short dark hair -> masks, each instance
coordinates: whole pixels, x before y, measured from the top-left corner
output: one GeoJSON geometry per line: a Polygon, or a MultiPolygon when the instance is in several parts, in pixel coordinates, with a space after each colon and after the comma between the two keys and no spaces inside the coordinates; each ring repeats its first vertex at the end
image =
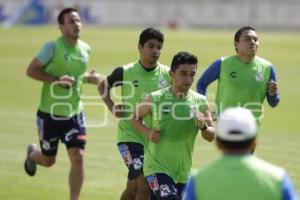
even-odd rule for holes
{"type": "Polygon", "coordinates": [[[141,32],[139,39],[139,44],[143,47],[146,42],[151,39],[155,39],[162,43],[164,42],[164,37],[163,33],[160,30],[150,27],[145,29],[141,32]]]}
{"type": "Polygon", "coordinates": [[[197,65],[198,61],[197,57],[194,55],[188,52],[182,51],[180,52],[178,52],[173,58],[171,65],[171,71],[175,72],[177,68],[178,68],[180,64],[188,64],[197,65]]]}
{"type": "Polygon", "coordinates": [[[248,149],[256,138],[253,138],[243,141],[236,142],[228,141],[221,139],[218,137],[217,138],[216,137],[217,141],[218,142],[225,148],[229,150],[241,150],[248,149]]]}
{"type": "Polygon", "coordinates": [[[242,27],[236,31],[236,32],[234,36],[234,42],[239,42],[239,40],[241,36],[244,31],[248,31],[251,30],[256,31],[255,28],[254,28],[250,26],[246,26],[242,27]]]}
{"type": "Polygon", "coordinates": [[[78,10],[72,7],[67,7],[69,8],[64,8],[59,14],[57,18],[59,24],[62,25],[64,24],[64,15],[72,12],[77,12],[78,14],[78,10]]]}

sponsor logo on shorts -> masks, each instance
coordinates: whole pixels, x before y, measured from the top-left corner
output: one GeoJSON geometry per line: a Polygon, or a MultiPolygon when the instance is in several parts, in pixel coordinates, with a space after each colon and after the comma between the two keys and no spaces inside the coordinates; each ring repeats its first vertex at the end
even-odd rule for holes
{"type": "Polygon", "coordinates": [[[51,146],[50,148],[50,143],[48,141],[44,140],[42,142],[42,148],[45,150],[50,150],[51,146]]]}
{"type": "Polygon", "coordinates": [[[154,192],[159,190],[159,186],[158,181],[156,175],[149,175],[151,176],[147,176],[146,178],[149,186],[152,191],[154,191],[154,192]]]}
{"type": "Polygon", "coordinates": [[[127,145],[123,144],[121,145],[118,146],[118,147],[122,157],[124,161],[127,166],[131,165],[133,162],[131,155],[128,149],[127,145]]]}
{"type": "Polygon", "coordinates": [[[171,190],[167,184],[164,184],[160,185],[160,196],[163,197],[167,197],[171,194],[171,190]]]}
{"type": "Polygon", "coordinates": [[[86,139],[86,135],[78,134],[77,137],[78,140],[85,141],[86,139]]]}
{"type": "Polygon", "coordinates": [[[74,128],[72,129],[68,132],[66,133],[65,137],[65,141],[67,141],[67,142],[71,140],[73,135],[77,134],[80,132],[76,129],[74,128]]]}
{"type": "Polygon", "coordinates": [[[143,164],[140,158],[137,158],[133,159],[133,166],[135,170],[140,170],[143,166],[143,164]]]}

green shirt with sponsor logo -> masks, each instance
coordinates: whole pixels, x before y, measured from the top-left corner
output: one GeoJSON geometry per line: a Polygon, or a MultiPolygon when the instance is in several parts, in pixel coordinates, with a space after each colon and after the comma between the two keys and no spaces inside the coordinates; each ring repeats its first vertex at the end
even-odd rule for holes
{"type": "Polygon", "coordinates": [[[59,37],[59,38],[53,41],[53,55],[43,68],[45,73],[55,77],[59,77],[65,75],[71,76],[75,78],[75,82],[73,86],[69,89],[63,88],[53,82],[52,83],[44,82],[42,89],[41,98],[39,108],[42,112],[44,112],[60,116],[64,116],[66,117],[73,116],[79,113],[83,110],[83,107],[81,99],[82,90],[81,88],[84,74],[86,70],[90,55],[90,49],[89,45],[79,40],[76,46],[72,46],[65,41],[63,37],[59,37]]]}
{"type": "Polygon", "coordinates": [[[244,63],[239,60],[238,56],[234,55],[236,56],[231,56],[222,58],[216,98],[217,113],[220,113],[224,110],[229,107],[234,107],[238,106],[245,107],[251,110],[258,122],[260,122],[262,111],[262,105],[266,96],[268,83],[270,76],[270,71],[271,63],[263,58],[256,56],[252,62],[248,63],[244,63]]]}
{"type": "Polygon", "coordinates": [[[152,106],[150,115],[151,121],[150,127],[160,130],[160,140],[158,144],[149,141],[147,152],[146,150],[144,161],[144,172],[146,176],[156,173],[165,173],[173,179],[175,183],[186,183],[192,163],[192,155],[196,136],[198,132],[198,128],[196,120],[193,117],[195,110],[202,112],[204,112],[207,102],[206,97],[191,90],[189,90],[187,96],[183,98],[178,98],[170,92],[170,87],[151,93],[153,105],[152,106]]]}
{"type": "MultiPolygon", "coordinates": [[[[170,85],[169,67],[162,64],[158,63],[154,70],[148,71],[138,62],[134,62],[123,66],[124,72],[123,70],[122,93],[122,100],[125,107],[125,114],[124,118],[120,119],[118,126],[118,142],[134,142],[146,145],[147,141],[145,137],[140,133],[131,125],[130,118],[137,105],[143,100],[146,95],[152,92],[166,87],[170,85]]],[[[148,118],[145,118],[145,123],[148,123],[148,118]]]]}

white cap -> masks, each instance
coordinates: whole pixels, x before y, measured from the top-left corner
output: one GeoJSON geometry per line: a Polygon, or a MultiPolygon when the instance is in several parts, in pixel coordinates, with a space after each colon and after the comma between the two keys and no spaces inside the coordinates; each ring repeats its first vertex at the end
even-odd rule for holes
{"type": "Polygon", "coordinates": [[[223,140],[233,142],[238,142],[248,140],[253,138],[256,137],[256,131],[257,126],[256,125],[256,121],[253,115],[250,110],[244,108],[238,107],[234,108],[229,108],[220,114],[220,116],[218,120],[217,129],[217,137],[223,140]]]}

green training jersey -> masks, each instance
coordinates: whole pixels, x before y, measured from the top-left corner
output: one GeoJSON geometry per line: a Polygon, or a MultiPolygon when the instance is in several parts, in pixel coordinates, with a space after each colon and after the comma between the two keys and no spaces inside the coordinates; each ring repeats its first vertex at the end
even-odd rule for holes
{"type": "Polygon", "coordinates": [[[281,183],[284,177],[285,173],[283,169],[262,160],[252,155],[244,156],[240,156],[225,156],[206,166],[199,170],[197,174],[194,177],[195,190],[197,199],[206,200],[218,200],[222,199],[239,200],[281,200],[282,198],[281,183]]]}
{"type": "MultiPolygon", "coordinates": [[[[139,63],[141,62],[134,62],[136,63],[131,63],[124,66],[122,86],[122,100],[126,110],[124,118],[121,119],[118,124],[118,142],[134,142],[139,143],[145,146],[147,141],[145,137],[134,128],[131,124],[130,119],[132,114],[136,107],[144,98],[148,94],[153,91],[167,87],[170,84],[169,67],[158,63],[154,70],[148,71],[139,63]]],[[[146,117],[145,121],[147,124],[148,120],[146,117]]]]}
{"type": "Polygon", "coordinates": [[[238,56],[234,55],[236,56],[231,56],[222,58],[220,73],[218,84],[216,99],[217,113],[219,114],[224,110],[229,107],[234,107],[238,106],[245,107],[251,110],[259,123],[261,119],[262,109],[262,105],[266,96],[268,83],[270,76],[270,71],[271,63],[264,59],[257,56],[254,59],[251,63],[244,63],[239,60],[238,56]]]}
{"type": "Polygon", "coordinates": [[[156,91],[151,94],[153,104],[152,106],[150,115],[151,119],[151,128],[160,130],[160,141],[156,144],[152,142],[149,142],[144,159],[144,172],[146,176],[156,173],[165,173],[173,179],[175,183],[186,183],[192,163],[192,156],[195,140],[198,130],[197,122],[193,117],[195,110],[197,110],[203,113],[207,104],[206,97],[191,90],[189,90],[187,96],[181,99],[173,95],[169,87],[162,90],[156,91]]]}
{"type": "Polygon", "coordinates": [[[42,89],[41,98],[39,108],[42,112],[44,112],[60,116],[64,116],[67,117],[75,115],[81,112],[83,108],[82,102],[80,98],[82,93],[81,88],[83,76],[86,70],[90,55],[90,47],[85,43],[79,40],[77,44],[73,47],[62,38],[64,37],[60,37],[54,41],[55,42],[53,56],[50,61],[44,67],[44,72],[50,75],[55,77],[59,77],[65,75],[71,76],[75,78],[75,82],[71,89],[67,89],[63,88],[53,82],[53,83],[44,82],[42,89]]]}

